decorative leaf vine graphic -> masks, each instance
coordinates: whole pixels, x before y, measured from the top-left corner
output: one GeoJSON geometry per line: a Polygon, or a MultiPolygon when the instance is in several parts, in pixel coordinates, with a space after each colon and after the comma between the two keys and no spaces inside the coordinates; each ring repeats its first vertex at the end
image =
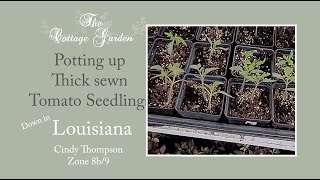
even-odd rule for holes
{"type": "Polygon", "coordinates": [[[141,16],[143,17],[140,17],[138,21],[136,21],[136,23],[131,26],[133,31],[133,35],[144,35],[146,29],[145,27],[147,22],[145,17],[141,16]]]}
{"type": "Polygon", "coordinates": [[[45,34],[49,34],[50,33],[50,29],[48,24],[46,20],[42,20],[41,22],[40,29],[40,33],[45,34]]]}
{"type": "MultiPolygon", "coordinates": [[[[102,22],[102,26],[100,28],[108,29],[108,34],[114,36],[119,35],[119,33],[116,33],[112,31],[112,26],[113,22],[112,22],[110,13],[105,9],[103,9],[103,13],[96,13],[97,15],[96,17],[102,22]]],[[[144,35],[145,33],[145,27],[147,22],[145,17],[141,16],[136,22],[131,25],[132,34],[125,34],[123,35],[129,36],[133,36],[144,35]]],[[[80,29],[72,34],[77,34],[88,35],[93,34],[96,30],[97,29],[91,28],[87,28],[79,25],[80,29]]],[[[40,32],[43,34],[49,34],[51,29],[54,27],[50,26],[46,20],[42,20],[40,26],[40,32]]],[[[76,24],[80,25],[80,24],[79,20],[82,15],[86,13],[81,10],[76,10],[75,13],[75,18],[74,20],[76,24]]]]}

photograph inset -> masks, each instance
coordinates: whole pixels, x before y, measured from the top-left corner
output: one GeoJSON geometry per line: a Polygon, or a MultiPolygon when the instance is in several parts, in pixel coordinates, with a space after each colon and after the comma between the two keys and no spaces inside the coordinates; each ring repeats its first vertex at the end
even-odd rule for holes
{"type": "Polygon", "coordinates": [[[296,155],[296,98],[295,89],[296,79],[295,52],[296,42],[295,25],[231,26],[175,26],[149,25],[147,29],[148,121],[148,155],[176,155],[180,154],[198,155],[296,155]]]}

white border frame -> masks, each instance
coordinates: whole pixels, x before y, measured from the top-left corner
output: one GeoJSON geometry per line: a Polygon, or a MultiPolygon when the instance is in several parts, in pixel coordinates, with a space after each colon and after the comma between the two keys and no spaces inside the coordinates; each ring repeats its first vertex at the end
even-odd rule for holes
{"type": "Polygon", "coordinates": [[[145,119],[146,127],[146,138],[145,136],[146,144],[146,148],[145,146],[146,153],[146,157],[232,157],[230,158],[237,157],[290,157],[300,157],[298,156],[297,139],[298,124],[297,117],[297,105],[298,100],[297,96],[298,84],[297,80],[298,74],[298,63],[297,59],[298,55],[297,48],[297,24],[146,24],[146,46],[145,44],[146,50],[146,83],[146,95],[145,97],[147,101],[148,97],[148,27],[151,26],[161,26],[159,27],[168,26],[237,26],[235,27],[244,26],[273,26],[271,27],[278,26],[294,26],[295,28],[295,90],[295,143],[295,154],[293,155],[178,155],[172,154],[156,155],[152,155],[148,154],[148,140],[147,142],[148,136],[148,106],[146,106],[146,121],[145,119]]]}

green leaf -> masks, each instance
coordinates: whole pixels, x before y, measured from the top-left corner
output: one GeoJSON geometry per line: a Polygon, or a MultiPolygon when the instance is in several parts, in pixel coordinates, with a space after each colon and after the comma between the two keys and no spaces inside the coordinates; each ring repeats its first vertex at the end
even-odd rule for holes
{"type": "Polygon", "coordinates": [[[190,147],[188,147],[186,142],[184,142],[181,144],[181,148],[184,149],[188,149],[190,147]]]}
{"type": "Polygon", "coordinates": [[[293,57],[293,50],[291,50],[289,56],[290,59],[294,58],[293,57]]]}
{"type": "Polygon", "coordinates": [[[240,76],[244,77],[245,78],[249,77],[248,76],[248,72],[244,71],[240,71],[242,72],[239,72],[240,76]]]}
{"type": "Polygon", "coordinates": [[[174,69],[178,69],[180,67],[180,63],[174,63],[173,66],[174,69]]]}
{"type": "Polygon", "coordinates": [[[289,76],[289,80],[292,82],[295,82],[295,76],[291,76],[290,78],[289,76]]]}
{"type": "Polygon", "coordinates": [[[267,77],[270,76],[270,73],[263,72],[265,73],[261,74],[261,76],[260,76],[262,79],[267,77]]]}
{"type": "Polygon", "coordinates": [[[218,68],[207,68],[206,70],[205,68],[204,75],[206,75],[215,70],[220,69],[218,68]]]}
{"type": "Polygon", "coordinates": [[[277,82],[276,81],[276,80],[267,79],[263,79],[262,82],[267,83],[277,82]]]}
{"type": "Polygon", "coordinates": [[[179,75],[184,73],[184,70],[179,68],[180,69],[177,69],[174,73],[174,75],[178,76],[179,75]]]}
{"type": "Polygon", "coordinates": [[[282,79],[283,80],[284,79],[283,76],[277,73],[272,73],[272,76],[278,79],[282,79]]]}
{"type": "Polygon", "coordinates": [[[254,82],[255,84],[256,80],[254,77],[251,76],[247,76],[244,78],[251,82],[254,82]]]}
{"type": "Polygon", "coordinates": [[[244,59],[242,60],[243,64],[250,65],[251,63],[248,59],[244,59]]]}
{"type": "Polygon", "coordinates": [[[256,66],[254,67],[259,67],[265,63],[266,59],[265,59],[261,61],[257,61],[256,66]]]}
{"type": "Polygon", "coordinates": [[[287,67],[287,66],[283,68],[284,73],[286,77],[288,77],[292,76],[293,69],[291,67],[287,67]]]}
{"type": "Polygon", "coordinates": [[[218,93],[222,94],[231,98],[233,98],[231,95],[223,91],[218,91],[218,93]]]}
{"type": "Polygon", "coordinates": [[[251,65],[250,64],[247,68],[249,72],[254,70],[255,68],[255,66],[251,65]]]}
{"type": "Polygon", "coordinates": [[[286,64],[286,61],[284,60],[282,60],[276,63],[277,66],[286,64]]]}
{"type": "Polygon", "coordinates": [[[151,66],[150,69],[153,70],[163,71],[164,69],[159,65],[153,65],[155,66],[151,66]]]}
{"type": "Polygon", "coordinates": [[[160,76],[163,77],[167,77],[169,74],[169,70],[165,70],[161,71],[161,72],[160,76]]]}
{"type": "Polygon", "coordinates": [[[295,88],[288,88],[285,90],[293,92],[295,91],[295,88]]]}
{"type": "Polygon", "coordinates": [[[215,81],[211,84],[214,86],[216,86],[224,84],[224,82],[220,81],[215,81]]]}
{"type": "Polygon", "coordinates": [[[167,50],[168,54],[172,55],[171,54],[173,53],[173,49],[174,43],[172,40],[167,46],[167,50]]]}
{"type": "Polygon", "coordinates": [[[175,64],[170,64],[169,63],[168,68],[171,73],[168,75],[174,75],[176,76],[181,74],[184,73],[184,70],[180,68],[180,63],[173,63],[175,64]]]}
{"type": "Polygon", "coordinates": [[[168,67],[169,70],[172,71],[174,69],[173,64],[169,64],[168,67]]]}
{"type": "Polygon", "coordinates": [[[173,34],[170,32],[166,32],[164,33],[168,38],[172,39],[173,38],[173,34]]]}
{"type": "Polygon", "coordinates": [[[255,69],[250,72],[254,73],[263,73],[263,71],[258,69],[255,69]]]}
{"type": "Polygon", "coordinates": [[[201,67],[201,66],[200,62],[199,64],[193,65],[190,66],[191,69],[194,69],[199,71],[201,67]]]}
{"type": "Polygon", "coordinates": [[[213,44],[212,40],[206,35],[205,34],[206,38],[211,45],[213,44]]]}
{"type": "Polygon", "coordinates": [[[215,40],[213,44],[216,48],[217,46],[221,45],[221,40],[215,40]]]}
{"type": "Polygon", "coordinates": [[[183,39],[182,44],[185,46],[187,46],[187,44],[183,39]]]}
{"type": "Polygon", "coordinates": [[[203,84],[206,88],[211,89],[211,86],[207,84],[203,84]]]}
{"type": "Polygon", "coordinates": [[[252,56],[253,56],[254,51],[244,51],[240,53],[245,56],[245,58],[252,56]]]}
{"type": "Polygon", "coordinates": [[[161,145],[160,152],[162,154],[164,154],[166,149],[165,143],[162,147],[161,145]]]}
{"type": "Polygon", "coordinates": [[[160,142],[158,138],[153,138],[153,142],[158,143],[160,142]]]}
{"type": "Polygon", "coordinates": [[[177,43],[178,44],[182,43],[184,46],[187,46],[187,43],[183,40],[184,39],[178,36],[176,37],[177,43]]]}
{"type": "Polygon", "coordinates": [[[288,55],[283,55],[283,57],[286,61],[288,64],[289,65],[293,65],[293,59],[292,61],[293,55],[293,50],[291,50],[289,55],[287,56],[288,55]]]}
{"type": "Polygon", "coordinates": [[[243,71],[243,68],[240,66],[233,66],[229,68],[231,71],[243,71]]]}
{"type": "Polygon", "coordinates": [[[287,60],[288,64],[289,65],[291,65],[289,66],[293,65],[293,61],[290,59],[287,60]]]}

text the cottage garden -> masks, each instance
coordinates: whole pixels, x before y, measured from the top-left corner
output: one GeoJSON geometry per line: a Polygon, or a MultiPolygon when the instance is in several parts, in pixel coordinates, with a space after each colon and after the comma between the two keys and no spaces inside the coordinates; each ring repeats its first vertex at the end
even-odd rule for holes
{"type": "Polygon", "coordinates": [[[122,32],[120,35],[116,35],[116,36],[111,34],[108,28],[104,28],[103,26],[103,22],[99,21],[97,18],[98,14],[87,13],[80,16],[79,21],[80,25],[85,28],[97,28],[92,38],[92,39],[88,36],[80,36],[73,34],[67,34],[63,32],[62,28],[55,27],[51,29],[49,35],[49,39],[56,43],[76,43],[80,45],[84,43],[89,42],[91,41],[95,47],[102,47],[107,44],[109,44],[115,42],[131,42],[135,39],[134,38],[130,36],[125,36],[122,32]]]}

